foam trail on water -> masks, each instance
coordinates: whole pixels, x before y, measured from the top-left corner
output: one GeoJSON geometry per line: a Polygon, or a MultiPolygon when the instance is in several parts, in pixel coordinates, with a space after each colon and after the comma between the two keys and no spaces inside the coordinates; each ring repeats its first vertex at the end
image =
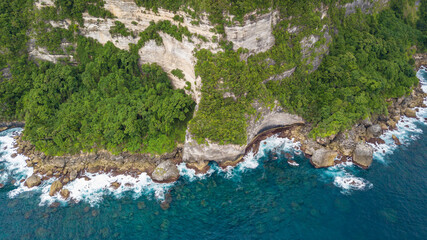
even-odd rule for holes
{"type": "Polygon", "coordinates": [[[351,162],[347,162],[325,169],[322,176],[322,180],[326,182],[330,182],[332,181],[335,186],[341,189],[341,193],[346,194],[350,194],[354,190],[367,190],[373,188],[373,184],[366,180],[360,177],[356,177],[358,170],[356,166],[351,162]]]}

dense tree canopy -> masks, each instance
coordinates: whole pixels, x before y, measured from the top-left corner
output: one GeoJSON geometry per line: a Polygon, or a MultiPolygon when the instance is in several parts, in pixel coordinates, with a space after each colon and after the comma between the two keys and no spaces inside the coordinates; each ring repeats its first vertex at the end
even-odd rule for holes
{"type": "MultiPolygon", "coordinates": [[[[426,24],[427,20],[427,0],[422,0],[417,7],[414,0],[391,0],[390,9],[378,12],[375,8],[370,15],[360,11],[346,16],[344,8],[329,7],[327,17],[322,17],[322,6],[335,6],[338,0],[307,1],[277,0],[155,0],[134,0],[139,5],[157,11],[159,7],[174,11],[183,10],[194,18],[193,24],[198,24],[202,13],[206,13],[220,39],[211,39],[222,46],[223,51],[213,53],[206,49],[195,49],[197,60],[195,68],[196,75],[202,78],[202,96],[197,113],[192,120],[194,102],[181,90],[174,90],[165,72],[157,65],[138,65],[138,50],[152,39],[160,46],[163,42],[160,31],[180,41],[195,36],[206,42],[206,37],[191,33],[183,24],[183,17],[175,14],[174,21],[154,21],[137,36],[118,20],[109,30],[112,35],[139,37],[138,44],[130,46],[130,51],[119,50],[110,42],[103,46],[90,39],[79,36],[79,28],[83,26],[83,12],[102,18],[115,18],[112,14],[103,8],[103,0],[54,0],[54,6],[35,10],[33,0],[11,0],[0,2],[0,69],[7,69],[13,76],[0,77],[0,120],[26,120],[25,137],[34,143],[38,149],[50,154],[74,153],[82,150],[107,149],[114,152],[124,151],[160,153],[172,150],[178,142],[183,142],[188,120],[190,132],[200,141],[208,139],[221,143],[245,144],[248,119],[258,119],[254,104],[272,107],[277,99],[286,110],[300,115],[313,124],[312,136],[326,136],[348,128],[361,119],[376,113],[387,113],[387,98],[401,96],[408,93],[417,81],[410,56],[416,51],[425,51],[427,44],[426,24]],[[246,49],[233,50],[233,44],[227,40],[223,26],[255,20],[256,15],[277,8],[282,19],[272,28],[276,44],[265,52],[252,54],[246,49]],[[32,44],[46,48],[50,53],[73,55],[75,61],[61,60],[56,64],[39,61],[35,62],[28,58],[27,47],[32,44]],[[327,52],[315,50],[324,44],[329,51],[315,72],[312,65],[314,59],[327,52]],[[70,19],[71,23],[67,29],[52,26],[49,20],[58,20],[70,19]],[[316,44],[308,47],[301,44],[311,36],[316,37],[316,44]],[[280,79],[281,73],[295,68],[292,77],[280,79]],[[327,40],[325,32],[332,36],[327,40]],[[34,43],[28,40],[34,38],[34,43]]],[[[185,76],[181,70],[175,68],[171,73],[182,80],[185,76]]],[[[191,86],[188,81],[185,89],[190,90],[191,86]]]]}

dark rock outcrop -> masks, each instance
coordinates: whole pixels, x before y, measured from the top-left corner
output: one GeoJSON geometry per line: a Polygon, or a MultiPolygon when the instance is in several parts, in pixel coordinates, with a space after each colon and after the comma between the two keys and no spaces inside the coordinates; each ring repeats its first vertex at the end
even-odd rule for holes
{"type": "Polygon", "coordinates": [[[16,121],[12,121],[10,122],[0,122],[0,132],[3,131],[4,131],[11,128],[16,128],[21,127],[21,128],[25,126],[25,123],[24,122],[16,121]]]}

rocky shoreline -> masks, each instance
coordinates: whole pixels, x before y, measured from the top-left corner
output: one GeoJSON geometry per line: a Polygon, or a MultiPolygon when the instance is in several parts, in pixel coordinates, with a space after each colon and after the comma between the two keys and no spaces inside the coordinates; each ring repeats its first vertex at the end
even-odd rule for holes
{"type": "MultiPolygon", "coordinates": [[[[301,149],[315,168],[327,167],[349,161],[365,169],[371,165],[373,156],[372,146],[366,143],[384,143],[379,137],[384,131],[395,128],[402,115],[409,117],[417,117],[415,107],[426,107],[423,102],[426,95],[418,84],[409,96],[387,100],[390,104],[388,109],[389,115],[375,115],[358,123],[351,129],[329,137],[313,139],[308,136],[312,126],[308,124],[298,123],[263,130],[257,135],[247,145],[243,154],[234,159],[218,162],[219,166],[225,169],[229,166],[233,167],[243,160],[243,157],[251,151],[256,154],[262,141],[271,136],[275,135],[281,138],[290,138],[301,143],[301,149]]],[[[54,196],[58,191],[65,200],[69,197],[69,191],[63,187],[69,182],[79,178],[90,180],[86,173],[109,173],[113,175],[125,174],[136,177],[145,171],[156,183],[171,183],[179,179],[180,175],[177,165],[183,162],[183,145],[178,146],[173,152],[160,155],[122,153],[118,155],[114,155],[104,150],[90,153],[81,153],[76,155],[48,156],[41,152],[35,150],[35,148],[30,142],[22,140],[21,135],[15,135],[17,154],[13,154],[12,157],[22,154],[28,157],[26,166],[34,168],[34,174],[28,177],[24,184],[29,188],[40,185],[44,181],[54,177],[58,179],[52,183],[49,195],[54,196]]],[[[204,160],[196,162],[185,162],[187,168],[195,170],[196,174],[204,174],[210,169],[209,160],[204,160]]],[[[19,122],[1,123],[2,130],[14,127],[23,127],[25,123],[19,122]]],[[[112,188],[116,189],[120,187],[120,183],[111,183],[112,188]]],[[[400,144],[399,139],[393,135],[395,143],[400,144]]]]}
{"type": "Polygon", "coordinates": [[[11,128],[16,128],[18,127],[23,128],[25,125],[25,123],[20,121],[12,121],[8,122],[0,122],[0,132],[3,131],[4,131],[11,128]]]}
{"type": "MultiPolygon", "coordinates": [[[[307,137],[311,129],[311,125],[306,125],[294,132],[292,136],[301,143],[301,149],[309,158],[314,167],[318,168],[331,166],[345,162],[352,162],[360,167],[367,169],[371,165],[373,157],[373,147],[367,143],[380,144],[385,142],[380,138],[384,131],[396,129],[398,122],[402,116],[413,118],[417,118],[414,108],[419,107],[425,108],[424,100],[427,96],[422,90],[420,83],[410,95],[397,98],[388,99],[389,104],[388,111],[389,115],[374,115],[369,119],[365,119],[356,124],[350,129],[325,138],[318,138],[314,139],[307,137]]],[[[393,135],[393,139],[397,145],[401,145],[399,139],[393,135]]]]}

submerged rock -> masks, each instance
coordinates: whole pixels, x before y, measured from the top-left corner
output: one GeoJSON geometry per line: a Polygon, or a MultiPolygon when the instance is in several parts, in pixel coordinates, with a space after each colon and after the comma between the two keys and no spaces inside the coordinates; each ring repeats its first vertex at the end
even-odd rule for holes
{"type": "Polygon", "coordinates": [[[25,185],[29,188],[36,187],[34,186],[39,186],[41,184],[41,180],[39,176],[35,175],[33,175],[28,178],[27,179],[25,183],[25,185]]]}
{"type": "Polygon", "coordinates": [[[113,189],[118,189],[121,185],[121,183],[117,182],[113,182],[112,184],[111,182],[111,187],[115,188],[113,189]]]}
{"type": "Polygon", "coordinates": [[[396,145],[401,145],[401,143],[397,137],[396,137],[393,133],[392,138],[394,141],[396,145]]]}
{"type": "Polygon", "coordinates": [[[179,171],[175,163],[173,163],[170,159],[159,164],[154,170],[152,174],[152,179],[156,182],[164,183],[173,182],[179,179],[179,171]]]}
{"type": "Polygon", "coordinates": [[[187,167],[192,169],[196,171],[196,174],[204,174],[210,169],[209,162],[210,161],[200,161],[198,162],[185,163],[187,167]]]}
{"type": "Polygon", "coordinates": [[[367,168],[372,164],[373,156],[373,148],[369,145],[365,143],[360,143],[356,145],[356,148],[353,153],[353,160],[355,163],[363,168],[367,168]]]}
{"type": "Polygon", "coordinates": [[[50,189],[49,194],[51,196],[55,195],[57,192],[61,190],[63,186],[62,183],[58,180],[57,180],[53,182],[50,189]]]}
{"type": "Polygon", "coordinates": [[[137,206],[139,210],[144,209],[146,206],[144,202],[138,202],[137,206]]]}
{"type": "Polygon", "coordinates": [[[322,148],[315,151],[311,159],[311,162],[315,168],[319,168],[333,166],[334,164],[334,160],[338,154],[338,152],[330,150],[323,148],[322,148]]]}

